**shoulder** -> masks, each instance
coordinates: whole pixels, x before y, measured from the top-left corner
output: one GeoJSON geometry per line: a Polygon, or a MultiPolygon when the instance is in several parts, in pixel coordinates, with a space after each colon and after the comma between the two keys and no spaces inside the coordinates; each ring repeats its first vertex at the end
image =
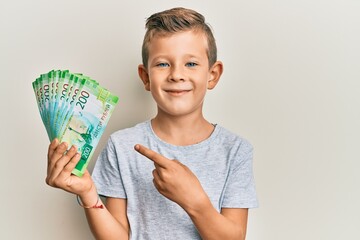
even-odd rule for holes
{"type": "Polygon", "coordinates": [[[218,133],[216,137],[217,144],[219,144],[227,146],[232,149],[236,148],[234,149],[240,150],[244,152],[251,152],[253,149],[253,145],[244,137],[237,133],[231,131],[226,128],[221,126],[222,125],[216,125],[216,126],[218,133]]]}

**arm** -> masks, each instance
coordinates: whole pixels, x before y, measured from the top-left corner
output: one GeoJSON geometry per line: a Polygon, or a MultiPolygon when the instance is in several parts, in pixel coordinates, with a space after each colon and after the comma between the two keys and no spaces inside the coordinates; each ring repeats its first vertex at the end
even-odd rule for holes
{"type": "MultiPolygon", "coordinates": [[[[62,189],[66,191],[80,196],[80,198],[84,206],[94,206],[98,199],[98,195],[94,184],[88,171],[80,178],[71,174],[72,171],[80,159],[80,155],[75,147],[70,148],[66,153],[67,145],[66,143],[59,143],[56,138],[49,146],[48,155],[48,164],[46,182],[49,185],[53,187],[62,189]]],[[[129,239],[129,225],[126,216],[126,199],[115,199],[109,198],[105,208],[93,208],[85,209],[86,216],[91,230],[96,239],[104,239],[108,240],[113,239],[129,239]]],[[[101,200],[97,204],[98,207],[102,203],[101,200]]]]}
{"type": "Polygon", "coordinates": [[[248,209],[223,208],[219,214],[211,204],[204,201],[199,209],[195,211],[187,211],[194,224],[199,232],[203,240],[220,239],[229,239],[244,240],[246,236],[247,221],[248,213],[248,209]]]}
{"type": "Polygon", "coordinates": [[[153,171],[154,181],[154,185],[161,194],[180,205],[189,215],[203,240],[221,239],[234,240],[241,240],[245,239],[246,232],[248,211],[247,209],[223,208],[219,214],[211,203],[207,195],[203,189],[199,181],[189,168],[176,160],[170,160],[155,152],[140,145],[136,145],[135,149],[142,154],[154,162],[155,168],[153,171]]]}
{"type": "MultiPolygon", "coordinates": [[[[104,209],[94,208],[84,208],[85,214],[90,228],[95,238],[100,240],[123,239],[129,239],[129,226],[126,214],[126,199],[110,198],[106,198],[106,206],[104,209]]],[[[86,196],[80,196],[84,205],[87,206],[94,206],[90,205],[90,201],[93,205],[97,200],[98,196],[96,190],[95,192],[91,192],[86,196]],[[88,200],[89,205],[85,205],[88,200]]],[[[97,205],[98,206],[103,203],[100,200],[97,205]]]]}

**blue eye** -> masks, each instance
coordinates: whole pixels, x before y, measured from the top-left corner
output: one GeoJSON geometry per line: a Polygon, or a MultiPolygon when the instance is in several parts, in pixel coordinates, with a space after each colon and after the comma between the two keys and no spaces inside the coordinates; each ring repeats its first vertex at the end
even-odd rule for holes
{"type": "Polygon", "coordinates": [[[159,63],[155,66],[162,67],[167,67],[170,65],[167,63],[159,63]]]}
{"type": "Polygon", "coordinates": [[[193,62],[190,62],[186,63],[186,66],[190,67],[194,67],[198,65],[198,64],[193,62]]]}

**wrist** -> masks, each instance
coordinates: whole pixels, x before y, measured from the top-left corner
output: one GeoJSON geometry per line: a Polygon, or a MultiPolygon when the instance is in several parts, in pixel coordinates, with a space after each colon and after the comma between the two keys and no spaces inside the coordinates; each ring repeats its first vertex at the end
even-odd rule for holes
{"type": "MultiPolygon", "coordinates": [[[[96,188],[93,183],[91,187],[88,191],[77,194],[78,197],[76,198],[80,199],[81,202],[83,206],[92,206],[99,200],[99,196],[97,192],[96,188]]],[[[98,201],[101,202],[101,201],[102,200],[98,201]]]]}
{"type": "Polygon", "coordinates": [[[90,209],[94,208],[95,209],[100,209],[98,208],[103,209],[104,207],[104,206],[101,201],[100,196],[98,196],[96,203],[93,205],[87,206],[82,203],[80,199],[79,195],[76,195],[77,199],[79,205],[85,209],[90,209]]]}
{"type": "Polygon", "coordinates": [[[184,209],[188,214],[191,217],[195,217],[199,215],[199,214],[203,214],[205,212],[209,212],[210,209],[213,209],[212,203],[211,202],[207,195],[205,193],[205,195],[200,197],[200,196],[195,199],[194,198],[191,204],[190,204],[186,207],[184,209]]]}

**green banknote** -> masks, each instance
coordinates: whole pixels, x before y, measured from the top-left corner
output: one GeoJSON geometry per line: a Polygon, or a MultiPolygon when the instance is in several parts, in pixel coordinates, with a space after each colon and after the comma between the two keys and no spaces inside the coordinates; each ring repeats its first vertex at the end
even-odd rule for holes
{"type": "Polygon", "coordinates": [[[81,158],[72,173],[80,177],[84,174],[85,171],[118,101],[118,97],[113,94],[103,87],[96,81],[80,73],[72,73],[67,70],[53,70],[48,73],[42,74],[32,84],[36,99],[41,118],[47,132],[50,141],[57,137],[59,141],[69,143],[69,148],[73,145],[77,146],[78,150],[81,154],[81,158]]]}

